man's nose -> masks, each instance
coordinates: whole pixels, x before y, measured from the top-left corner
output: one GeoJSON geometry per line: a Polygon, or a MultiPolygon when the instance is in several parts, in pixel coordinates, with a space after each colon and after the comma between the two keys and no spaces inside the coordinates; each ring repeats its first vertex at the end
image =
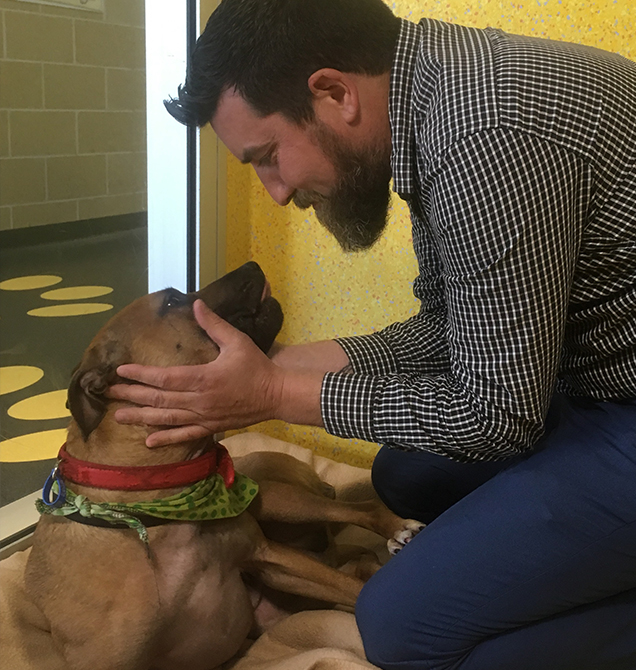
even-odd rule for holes
{"type": "Polygon", "coordinates": [[[279,177],[267,177],[264,175],[258,175],[265,188],[276,203],[282,206],[289,204],[294,193],[294,189],[290,187],[279,177]]]}

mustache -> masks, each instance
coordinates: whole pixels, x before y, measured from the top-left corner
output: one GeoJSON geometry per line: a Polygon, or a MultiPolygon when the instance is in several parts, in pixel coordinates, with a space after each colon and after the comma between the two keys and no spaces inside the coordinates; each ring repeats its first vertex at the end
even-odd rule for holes
{"type": "Polygon", "coordinates": [[[303,210],[313,206],[319,205],[321,202],[325,202],[328,198],[314,191],[296,190],[291,199],[295,206],[303,210]]]}

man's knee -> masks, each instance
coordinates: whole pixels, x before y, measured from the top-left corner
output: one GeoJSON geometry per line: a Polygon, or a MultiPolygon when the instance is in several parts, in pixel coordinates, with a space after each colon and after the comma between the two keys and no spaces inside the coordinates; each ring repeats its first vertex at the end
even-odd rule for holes
{"type": "Polygon", "coordinates": [[[385,578],[386,572],[383,568],[363,588],[356,605],[356,618],[368,660],[373,664],[384,670],[426,670],[430,668],[440,669],[447,666],[439,664],[442,659],[431,657],[433,644],[426,644],[433,631],[424,630],[417,622],[430,620],[428,616],[422,614],[426,607],[425,603],[418,602],[415,607],[411,608],[414,604],[400,598],[393,582],[395,575],[385,578]]]}
{"type": "Polygon", "coordinates": [[[395,458],[395,453],[385,446],[380,449],[373,462],[371,473],[372,484],[375,490],[384,503],[393,511],[400,516],[407,518],[411,518],[406,514],[402,514],[403,501],[399,499],[399,482],[401,478],[401,470],[399,460],[395,458]]]}
{"type": "Polygon", "coordinates": [[[382,501],[394,512],[404,518],[414,518],[426,523],[430,523],[454,504],[487,481],[507,466],[506,462],[462,464],[440,455],[424,451],[406,452],[388,448],[384,446],[379,451],[374,461],[372,469],[372,481],[375,489],[382,501]]]}
{"type": "Polygon", "coordinates": [[[398,652],[405,647],[400,639],[405,627],[405,622],[402,616],[395,612],[391,601],[385,598],[384,590],[378,579],[379,572],[365,586],[359,596],[356,606],[356,619],[363,642],[366,656],[371,663],[385,670],[389,670],[402,660],[398,652]]]}
{"type": "Polygon", "coordinates": [[[395,513],[404,518],[415,518],[425,523],[429,523],[455,501],[448,500],[449,478],[437,462],[441,457],[425,452],[406,452],[389,448],[385,446],[380,449],[374,460],[371,475],[374,488],[381,500],[395,513]]]}

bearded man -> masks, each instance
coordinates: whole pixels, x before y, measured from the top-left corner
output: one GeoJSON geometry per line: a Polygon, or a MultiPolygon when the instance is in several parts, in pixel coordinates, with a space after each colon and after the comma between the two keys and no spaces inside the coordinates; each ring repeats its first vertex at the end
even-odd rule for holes
{"type": "Polygon", "coordinates": [[[197,302],[195,317],[221,350],[216,362],[189,369],[121,367],[118,374],[143,383],[114,387],[111,394],[139,405],[118,412],[120,422],[169,425],[148,438],[151,447],[273,419],[322,426],[334,434],[383,444],[372,469],[378,495],[397,513],[430,524],[367,583],[355,612],[369,660],[380,668],[488,670],[636,668],[636,171],[636,64],[616,55],[585,47],[424,20],[417,24],[396,18],[381,0],[223,0],[199,38],[185,84],[167,108],[183,124],[212,127],[234,156],[252,165],[275,202],[311,208],[347,251],[370,247],[386,226],[390,185],[409,204],[419,273],[413,289],[422,306],[416,317],[367,336],[275,348],[268,359],[247,339],[197,302]]]}

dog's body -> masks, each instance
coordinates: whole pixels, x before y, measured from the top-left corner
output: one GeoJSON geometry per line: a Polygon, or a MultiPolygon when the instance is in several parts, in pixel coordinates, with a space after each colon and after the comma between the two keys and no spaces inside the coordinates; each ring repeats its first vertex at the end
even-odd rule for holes
{"type": "MultiPolygon", "coordinates": [[[[418,524],[399,519],[377,501],[349,505],[327,497],[322,483],[310,468],[288,455],[260,452],[236,461],[236,470],[259,482],[260,492],[247,511],[235,517],[212,521],[176,522],[148,528],[148,545],[143,544],[136,531],[93,527],[55,516],[44,516],[37,527],[25,577],[28,592],[45,619],[71,670],[211,670],[238,653],[254,624],[254,606],[242,575],[253,574],[267,587],[328,602],[353,606],[363,581],[332,568],[302,552],[266,538],[257,521],[295,523],[338,521],[358,524],[391,539],[399,535],[402,543],[420,528],[418,524]]],[[[116,380],[116,366],[126,362],[166,366],[200,364],[214,359],[219,351],[199,329],[190,311],[193,299],[198,296],[228,321],[248,334],[266,351],[283,323],[279,305],[265,292],[262,273],[256,264],[248,264],[191,297],[170,290],[143,297],[119,313],[100,331],[87,351],[69,389],[69,403],[73,415],[66,448],[71,456],[93,463],[117,466],[147,466],[188,460],[213,447],[203,441],[150,450],[145,445],[148,429],[118,424],[112,417],[120,402],[105,400],[103,393],[116,380]]],[[[136,502],[168,497],[184,488],[147,491],[120,491],[70,484],[73,491],[95,502],[136,502]]]]}

